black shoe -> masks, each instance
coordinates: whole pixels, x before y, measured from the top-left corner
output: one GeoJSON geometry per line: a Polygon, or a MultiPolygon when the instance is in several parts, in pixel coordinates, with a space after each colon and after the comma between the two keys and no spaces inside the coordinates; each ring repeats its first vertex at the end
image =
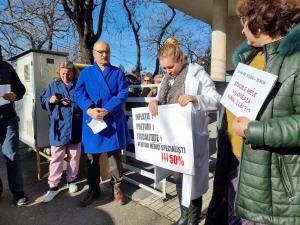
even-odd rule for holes
{"type": "Polygon", "coordinates": [[[188,209],[188,220],[187,225],[198,225],[200,220],[202,205],[202,196],[198,197],[200,198],[195,199],[190,202],[190,205],[188,209]]]}
{"type": "Polygon", "coordinates": [[[24,206],[28,204],[29,203],[29,199],[25,196],[18,198],[16,201],[17,206],[24,206]]]}
{"type": "Polygon", "coordinates": [[[171,224],[174,225],[187,225],[188,221],[188,215],[184,215],[186,216],[181,216],[179,220],[175,223],[171,224]]]}
{"type": "Polygon", "coordinates": [[[181,216],[177,222],[172,224],[173,225],[187,225],[188,221],[188,208],[184,206],[181,204],[182,198],[182,189],[176,186],[176,189],[179,202],[181,214],[181,216]]]}
{"type": "Polygon", "coordinates": [[[89,189],[85,196],[80,200],[80,205],[81,207],[85,207],[89,205],[93,202],[94,202],[95,199],[100,196],[101,192],[100,189],[93,189],[91,190],[89,189]]]}

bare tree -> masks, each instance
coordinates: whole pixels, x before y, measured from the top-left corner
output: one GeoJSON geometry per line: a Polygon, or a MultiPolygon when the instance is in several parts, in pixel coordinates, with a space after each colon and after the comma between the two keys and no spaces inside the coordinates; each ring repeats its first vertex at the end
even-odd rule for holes
{"type": "Polygon", "coordinates": [[[141,51],[140,36],[139,32],[141,27],[141,23],[137,21],[136,17],[135,19],[135,14],[137,6],[138,6],[139,2],[138,0],[123,0],[123,5],[125,9],[128,20],[129,23],[131,28],[134,35],[135,43],[137,51],[137,56],[135,68],[133,72],[135,74],[138,76],[140,76],[141,68],[141,51]]]}
{"type": "Polygon", "coordinates": [[[27,48],[39,49],[46,48],[51,51],[53,47],[53,38],[63,38],[71,27],[67,23],[64,15],[64,11],[59,9],[59,0],[38,0],[34,1],[26,0],[7,0],[0,10],[0,40],[3,46],[3,50],[9,55],[12,55],[27,48]]]}
{"type": "Polygon", "coordinates": [[[208,47],[205,52],[204,54],[203,54],[199,57],[198,58],[196,62],[202,66],[203,66],[206,72],[210,74],[211,58],[211,49],[212,48],[208,47]]]}
{"type": "MultiPolygon", "coordinates": [[[[210,55],[211,49],[210,51],[211,42],[209,38],[207,37],[210,37],[210,29],[208,29],[208,25],[203,23],[198,22],[197,24],[194,24],[193,28],[192,28],[188,30],[178,29],[176,32],[176,37],[180,40],[182,48],[185,52],[187,54],[188,60],[192,63],[197,63],[203,66],[208,73],[209,71],[210,59],[210,55]]],[[[188,21],[191,18],[187,18],[188,21]]],[[[189,22],[192,24],[193,22],[194,21],[189,22]]]]}
{"type": "MultiPolygon", "coordinates": [[[[170,17],[165,22],[161,28],[159,33],[157,37],[156,44],[157,54],[162,44],[162,40],[164,36],[166,33],[167,29],[170,25],[174,19],[176,15],[176,12],[174,8],[170,7],[168,8],[170,8],[172,12],[170,17]]],[[[154,75],[158,74],[159,70],[159,61],[157,57],[156,58],[155,68],[153,74],[154,75]]]]}
{"type": "Polygon", "coordinates": [[[158,51],[162,45],[164,38],[167,34],[169,34],[168,30],[170,29],[171,25],[174,20],[176,16],[176,11],[174,8],[167,6],[166,5],[156,1],[153,1],[152,7],[156,8],[155,9],[155,16],[153,16],[146,21],[148,21],[147,28],[147,32],[144,36],[143,43],[145,44],[145,48],[150,52],[152,53],[155,58],[155,66],[153,74],[154,76],[159,73],[159,62],[157,56],[158,51]]]}
{"type": "Polygon", "coordinates": [[[69,17],[74,23],[79,35],[80,49],[80,59],[81,63],[93,63],[93,58],[92,51],[94,43],[101,37],[103,27],[104,17],[107,0],[102,0],[101,3],[96,0],[95,1],[91,0],[60,0],[66,13],[69,17]],[[96,10],[100,6],[99,16],[97,21],[95,22],[93,14],[96,10]]]}

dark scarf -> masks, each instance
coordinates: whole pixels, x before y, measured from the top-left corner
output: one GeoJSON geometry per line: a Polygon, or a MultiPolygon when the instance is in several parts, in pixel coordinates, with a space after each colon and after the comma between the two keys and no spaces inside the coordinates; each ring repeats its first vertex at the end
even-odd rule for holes
{"type": "Polygon", "coordinates": [[[173,78],[166,74],[164,77],[163,81],[162,81],[159,93],[159,97],[158,99],[160,104],[164,105],[167,104],[171,104],[178,103],[178,97],[185,94],[185,81],[188,70],[188,68],[187,64],[184,64],[182,69],[179,74],[175,77],[173,85],[171,85],[171,80],[172,82],[173,78]]]}

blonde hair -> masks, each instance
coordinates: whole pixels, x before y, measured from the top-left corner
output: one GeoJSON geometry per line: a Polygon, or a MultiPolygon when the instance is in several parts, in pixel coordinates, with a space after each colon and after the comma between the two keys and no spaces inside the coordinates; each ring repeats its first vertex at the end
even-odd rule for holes
{"type": "Polygon", "coordinates": [[[158,53],[158,57],[159,59],[166,58],[172,58],[178,62],[179,61],[186,61],[186,57],[180,47],[180,43],[177,39],[173,37],[169,37],[164,44],[159,50],[158,53]]]}
{"type": "MultiPolygon", "coordinates": [[[[163,79],[163,75],[161,74],[156,74],[154,77],[154,82],[158,82],[158,79],[163,79]]],[[[161,81],[160,80],[160,82],[161,82],[161,81]]]]}
{"type": "Polygon", "coordinates": [[[65,61],[62,63],[60,63],[57,69],[56,75],[55,78],[57,80],[61,80],[60,73],[60,69],[70,69],[72,72],[74,76],[74,80],[77,79],[78,75],[79,75],[79,71],[77,67],[74,65],[72,61],[65,61]]]}

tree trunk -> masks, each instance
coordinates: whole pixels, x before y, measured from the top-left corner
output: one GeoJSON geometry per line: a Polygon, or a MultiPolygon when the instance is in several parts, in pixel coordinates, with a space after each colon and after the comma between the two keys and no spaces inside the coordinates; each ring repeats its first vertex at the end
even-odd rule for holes
{"type": "Polygon", "coordinates": [[[138,34],[134,35],[136,36],[135,41],[136,39],[137,55],[137,60],[136,64],[135,71],[134,71],[137,76],[140,76],[141,70],[141,49],[139,39],[138,34]]]}
{"type": "Polygon", "coordinates": [[[80,36],[80,63],[87,64],[93,64],[94,59],[93,58],[92,52],[88,47],[86,43],[86,36],[80,36]]]}
{"type": "Polygon", "coordinates": [[[53,32],[50,32],[49,36],[48,45],[48,50],[51,51],[53,47],[53,32]]]}
{"type": "Polygon", "coordinates": [[[158,57],[156,58],[155,69],[153,73],[153,76],[157,75],[159,71],[159,61],[158,57]]]}
{"type": "Polygon", "coordinates": [[[133,72],[133,73],[137,75],[137,77],[140,77],[141,69],[141,49],[140,42],[139,31],[141,27],[140,23],[139,23],[133,19],[132,13],[128,7],[127,2],[126,0],[123,0],[123,5],[125,9],[129,23],[132,29],[134,35],[137,51],[137,59],[135,68],[133,72]]]}
{"type": "Polygon", "coordinates": [[[104,17],[107,0],[102,0],[99,15],[97,20],[93,16],[93,10],[99,5],[90,0],[83,0],[75,1],[61,0],[64,10],[69,17],[74,23],[79,34],[80,50],[80,62],[86,64],[92,64],[94,60],[92,53],[94,43],[101,37],[104,19],[104,17]],[[94,27],[94,21],[98,21],[97,27],[94,27]]]}

